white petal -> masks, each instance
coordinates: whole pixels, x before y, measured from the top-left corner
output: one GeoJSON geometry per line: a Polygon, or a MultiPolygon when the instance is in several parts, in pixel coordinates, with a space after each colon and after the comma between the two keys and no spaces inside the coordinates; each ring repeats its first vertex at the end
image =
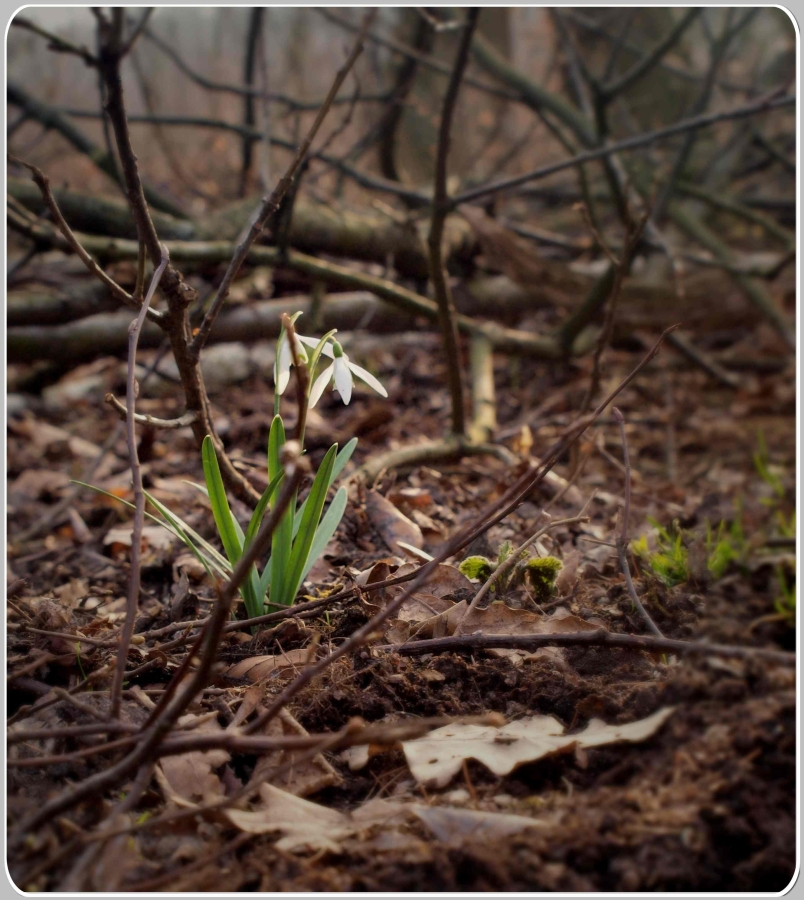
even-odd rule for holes
{"type": "MultiPolygon", "coordinates": [[[[317,347],[321,339],[298,335],[297,336],[301,342],[313,348],[317,347]]],[[[322,355],[333,358],[334,356],[330,342],[329,341],[322,347],[322,355]]]]}
{"type": "Polygon", "coordinates": [[[361,379],[383,397],[387,397],[388,393],[382,384],[369,372],[363,368],[351,362],[348,364],[352,373],[361,379]]]}
{"type": "Polygon", "coordinates": [[[301,362],[307,363],[308,359],[306,352],[303,347],[299,341],[300,336],[296,335],[295,347],[296,351],[298,357],[301,362]]]}
{"type": "Polygon", "coordinates": [[[292,362],[292,357],[289,343],[285,334],[283,334],[278,351],[275,367],[275,379],[277,392],[279,395],[283,394],[289,382],[290,370],[292,362]]]}
{"type": "Polygon", "coordinates": [[[301,335],[297,333],[297,337],[299,341],[308,346],[314,348],[319,344],[319,339],[301,335]]]}
{"type": "Polygon", "coordinates": [[[344,353],[344,356],[334,360],[334,377],[335,385],[339,392],[344,403],[348,405],[351,399],[353,381],[348,362],[348,358],[344,353]]]}
{"type": "Polygon", "coordinates": [[[309,408],[313,408],[317,403],[330,381],[332,377],[334,366],[334,362],[324,370],[317,378],[313,385],[310,396],[309,404],[309,408]]]}

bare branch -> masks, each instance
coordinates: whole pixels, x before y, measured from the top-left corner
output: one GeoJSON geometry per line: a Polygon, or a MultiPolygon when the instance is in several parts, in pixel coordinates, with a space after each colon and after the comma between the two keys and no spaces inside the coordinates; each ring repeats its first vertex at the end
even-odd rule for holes
{"type": "Polygon", "coordinates": [[[167,250],[163,248],[161,262],[154,272],[148,291],[144,299],[138,316],[129,327],[129,343],[127,377],[127,395],[126,399],[127,417],[126,429],[134,493],[134,517],[132,535],[130,574],[125,623],[121,635],[114,678],[112,682],[110,716],[114,719],[119,718],[122,698],[122,687],[134,624],[139,602],[142,542],[142,535],[144,523],[145,497],[137,446],[135,411],[137,388],[135,373],[138,340],[149,307],[158,284],[169,260],[167,250]]]}
{"type": "MultiPolygon", "coordinates": [[[[59,229],[70,247],[82,261],[89,271],[111,290],[114,296],[129,306],[137,307],[138,305],[134,297],[126,291],[100,267],[85,249],[70,228],[63,216],[50,187],[49,178],[36,166],[9,154],[9,160],[13,163],[27,168],[31,173],[33,180],[39,188],[46,206],[49,210],[54,223],[59,229]]],[[[150,317],[155,321],[159,321],[161,315],[155,311],[150,317]]]]}
{"type": "Polygon", "coordinates": [[[722,122],[746,118],[767,112],[795,106],[796,98],[792,96],[776,97],[775,92],[757,101],[732,109],[685,119],[665,127],[580,153],[573,157],[517,176],[467,190],[453,197],[450,204],[452,208],[462,203],[469,202],[520,186],[587,162],[625,151],[637,149],[674,136],[722,122]]]}
{"type": "Polygon", "coordinates": [[[468,59],[470,46],[480,12],[479,8],[471,8],[468,13],[444,101],[439,131],[435,176],[432,216],[428,241],[431,280],[439,312],[439,319],[444,345],[452,407],[452,433],[463,437],[466,432],[466,419],[463,394],[462,370],[454,305],[443,261],[442,246],[445,222],[448,211],[447,180],[447,164],[449,152],[451,127],[461,81],[468,59]]]}
{"type": "Polygon", "coordinates": [[[376,16],[376,9],[366,15],[360,35],[344,64],[338,72],[332,86],[303,142],[299,147],[289,167],[270,195],[265,198],[253,218],[252,223],[246,236],[236,249],[213,302],[196,334],[190,349],[192,356],[197,359],[208,337],[216,318],[228,296],[231,285],[254,242],[269,218],[278,210],[281,202],[291,185],[313,141],[348,73],[362,51],[365,33],[376,16]]]}
{"type": "Polygon", "coordinates": [[[17,16],[10,22],[11,26],[23,28],[47,40],[49,50],[56,52],[76,55],[80,58],[89,66],[94,67],[98,66],[98,60],[84,45],[77,45],[48,31],[35,23],[21,16],[17,16]]]}
{"type": "MultiPolygon", "coordinates": [[[[198,414],[193,411],[172,419],[163,419],[151,415],[136,413],[133,420],[138,424],[145,425],[158,429],[167,430],[176,430],[190,426],[197,420],[198,414]]],[[[105,398],[106,402],[113,407],[123,421],[127,420],[128,413],[127,406],[112,394],[108,393],[105,398]]]]}
{"type": "Polygon", "coordinates": [[[603,85],[600,90],[605,102],[609,102],[619,94],[629,89],[634,83],[645,75],[661,61],[664,56],[677,42],[683,34],[701,12],[701,8],[691,8],[687,12],[655,47],[618,78],[603,85]]]}

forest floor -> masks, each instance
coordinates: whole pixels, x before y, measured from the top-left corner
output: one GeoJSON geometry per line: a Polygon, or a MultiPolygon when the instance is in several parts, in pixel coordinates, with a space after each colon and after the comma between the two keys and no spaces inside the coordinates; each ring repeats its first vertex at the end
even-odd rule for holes
{"type": "MultiPolygon", "coordinates": [[[[796,857],[796,669],[768,658],[700,654],[685,656],[591,646],[544,648],[534,653],[480,649],[408,655],[396,649],[426,617],[410,607],[366,648],[345,656],[296,696],[269,734],[318,735],[340,731],[355,717],[385,726],[427,717],[476,717],[477,743],[492,755],[516,739],[490,736],[495,714],[542,729],[507,774],[497,774],[455,739],[429,746],[454,757],[457,770],[432,780],[423,775],[410,740],[303,757],[248,804],[229,810],[213,803],[236,792],[257,769],[289,761],[281,752],[197,751],[164,758],[135,809],[115,819],[117,830],[99,860],[79,862],[95,823],[125,791],[97,797],[38,829],[8,861],[13,878],[25,890],[59,890],[76,877],[87,890],[232,891],[781,891],[793,876],[796,857]],[[584,746],[585,729],[642,722],[664,710],[638,737],[584,746]]],[[[794,576],[795,373],[743,374],[743,389],[722,388],[666,347],[616,403],[625,415],[633,475],[629,536],[659,553],[657,523],[668,530],[677,578],[639,554],[633,556],[636,590],[665,637],[794,651],[796,615],[784,604],[794,576]]],[[[104,358],[71,373],[10,417],[8,442],[9,562],[8,647],[10,732],[88,724],[103,716],[115,650],[111,636],[123,619],[132,522],[125,506],[84,488],[76,492],[72,510],[43,523],[77,478],[130,498],[126,440],[103,394],[124,394],[124,363],[104,358]]],[[[535,547],[566,562],[556,593],[546,601],[522,586],[494,599],[492,633],[532,631],[534,621],[638,635],[648,633],[627,592],[612,542],[625,486],[619,430],[608,412],[554,470],[565,479],[580,460],[581,476],[549,511],[555,519],[574,516],[595,489],[588,521],[553,529],[535,547]]],[[[393,543],[400,537],[430,552],[510,486],[513,470],[496,458],[467,458],[382,472],[371,485],[352,480],[345,519],[305,588],[306,600],[385,576],[414,561],[393,543]]],[[[306,445],[315,466],[330,443],[358,436],[357,465],[388,449],[442,436],[448,427],[449,403],[438,345],[429,339],[368,341],[359,361],[378,373],[391,395],[387,402],[358,388],[348,408],[328,393],[310,417],[306,445]]],[[[371,617],[399,588],[342,600],[310,616],[224,636],[214,683],[191,709],[195,726],[214,731],[239,725],[267,704],[311,658],[337,645],[371,617]]],[[[148,632],[205,615],[216,593],[193,559],[163,531],[147,528],[140,611],[124,699],[124,719],[140,724],[186,653],[186,644],[164,650],[148,632]]],[[[498,428],[508,448],[522,458],[543,455],[573,420],[589,383],[590,360],[551,366],[496,358],[498,428]]],[[[96,746],[76,737],[21,740],[11,745],[8,796],[11,827],[52,795],[110,765],[115,750],[39,765],[18,763],[96,746]]],[[[214,533],[206,499],[186,481],[202,482],[201,461],[189,431],[145,430],[139,447],[146,487],[210,540],[214,533]]],[[[266,439],[274,407],[271,379],[258,371],[213,395],[217,423],[231,456],[262,490],[266,439]]],[[[547,484],[469,550],[493,559],[505,540],[517,545],[534,533],[540,510],[556,492],[547,484]]],[[[181,414],[179,386],[155,376],[138,403],[138,413],[181,414]]],[[[422,595],[430,615],[471,596],[454,568],[422,595]]],[[[634,345],[605,353],[603,390],[626,376],[644,353],[634,345]]],[[[242,522],[248,510],[232,502],[242,522]]]]}

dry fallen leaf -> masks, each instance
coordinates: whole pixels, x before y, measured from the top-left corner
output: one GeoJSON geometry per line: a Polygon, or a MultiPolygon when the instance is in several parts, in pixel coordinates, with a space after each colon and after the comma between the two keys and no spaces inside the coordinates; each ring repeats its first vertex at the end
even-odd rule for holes
{"type": "Polygon", "coordinates": [[[8,487],[10,501],[14,503],[21,503],[27,500],[58,496],[60,491],[68,485],[70,480],[68,475],[62,472],[48,469],[25,469],[8,487]]]}
{"type": "Polygon", "coordinates": [[[245,678],[253,682],[262,681],[275,671],[290,668],[301,668],[305,663],[309,654],[306,649],[295,649],[276,655],[265,655],[252,657],[242,660],[227,670],[225,674],[232,678],[245,678]]]}
{"type": "Polygon", "coordinates": [[[88,459],[94,461],[100,456],[101,450],[100,446],[85,439],[71,434],[67,431],[40,420],[32,418],[20,420],[9,420],[8,425],[9,430],[18,435],[27,438],[38,449],[43,453],[63,446],[71,456],[88,459]]]}
{"type": "Polygon", "coordinates": [[[511,814],[476,811],[459,808],[418,806],[415,810],[415,815],[424,822],[438,840],[446,842],[453,842],[476,838],[477,839],[494,840],[516,834],[528,828],[542,826],[544,822],[524,816],[511,814]]]}
{"type": "MultiPolygon", "coordinates": [[[[256,780],[270,781],[273,785],[297,796],[304,796],[318,792],[324,788],[340,782],[340,776],[321,753],[309,758],[306,751],[288,751],[277,750],[264,753],[257,762],[252,778],[256,780]],[[280,767],[284,767],[291,762],[290,767],[274,778],[271,773],[280,767]]],[[[300,736],[308,736],[308,732],[289,711],[283,709],[276,718],[272,719],[265,728],[261,729],[258,733],[267,737],[300,736]]]]}
{"type": "MultiPolygon", "coordinates": [[[[458,601],[474,597],[475,588],[470,580],[454,566],[440,563],[427,581],[427,592],[439,598],[446,597],[458,601]]],[[[420,566],[408,563],[402,566],[394,573],[395,577],[407,575],[417,570],[420,566]]]]}
{"type": "Polygon", "coordinates": [[[376,491],[368,491],[366,495],[366,510],[369,518],[391,552],[396,552],[400,549],[398,542],[402,541],[420,549],[423,545],[423,536],[420,528],[402,513],[388,500],[376,491]]]}
{"type": "MultiPolygon", "coordinates": [[[[218,799],[224,795],[224,789],[219,777],[213,770],[218,768],[230,760],[230,754],[221,748],[207,751],[195,751],[162,758],[155,771],[155,776],[167,799],[179,807],[191,807],[203,802],[218,799]]],[[[212,718],[198,726],[197,732],[220,732],[222,727],[212,718]]],[[[190,724],[199,717],[191,715],[180,718],[179,724],[190,724]]]]}
{"type": "Polygon", "coordinates": [[[297,797],[271,785],[263,784],[260,789],[260,804],[254,811],[226,810],[224,814],[241,831],[254,834],[280,832],[284,835],[275,845],[278,850],[295,852],[328,850],[337,853],[341,851],[340,841],[374,827],[393,828],[404,822],[417,809],[417,805],[375,798],[348,814],[297,797]]]}
{"type": "Polygon", "coordinates": [[[620,741],[638,742],[652,736],[674,711],[674,707],[667,707],[642,720],[625,725],[608,725],[597,719],[591,720],[583,732],[566,736],[563,725],[555,717],[538,715],[510,723],[500,728],[488,726],[458,724],[443,726],[424,737],[401,744],[409,767],[416,780],[427,787],[444,787],[461,769],[463,762],[468,759],[476,759],[500,777],[506,775],[519,765],[537,760],[545,756],[579,747],[584,748],[620,741]]]}
{"type": "Polygon", "coordinates": [[[263,784],[260,788],[260,806],[253,811],[228,810],[224,813],[233,825],[242,831],[253,834],[280,832],[284,835],[276,844],[277,849],[286,851],[321,850],[340,851],[339,841],[355,832],[346,815],[336,810],[297,797],[271,785],[263,784]]]}
{"type": "MultiPolygon", "coordinates": [[[[143,545],[155,551],[167,552],[176,544],[178,539],[166,529],[158,525],[144,525],[142,531],[142,539],[143,545]]],[[[103,545],[115,547],[116,544],[124,548],[132,546],[133,526],[124,526],[110,529],[104,538],[103,545]]]]}

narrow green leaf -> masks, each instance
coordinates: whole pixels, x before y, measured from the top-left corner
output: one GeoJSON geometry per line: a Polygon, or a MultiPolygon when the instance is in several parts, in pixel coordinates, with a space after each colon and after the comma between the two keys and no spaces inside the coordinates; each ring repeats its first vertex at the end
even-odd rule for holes
{"type": "Polygon", "coordinates": [[[233,566],[242,555],[242,539],[238,534],[236,524],[230,509],[215,450],[212,440],[208,434],[202,443],[202,462],[214,519],[228,559],[233,566]]]}
{"type": "MultiPolygon", "coordinates": [[[[223,575],[229,574],[231,567],[226,559],[213,547],[202,538],[180,518],[173,513],[146,491],[145,496],[164,518],[160,518],[145,510],[146,518],[160,526],[183,542],[196,556],[211,576],[210,567],[223,575]]],[[[85,487],[118,502],[131,509],[135,509],[134,504],[112,493],[93,485],[76,480],[71,482],[85,487]]]]}
{"type": "MultiPolygon", "coordinates": [[[[285,593],[285,576],[292,546],[295,496],[273,533],[270,572],[270,597],[273,603],[286,606],[285,593]]],[[[286,440],[284,425],[279,415],[273,418],[268,441],[268,470],[269,482],[284,474],[280,460],[281,450],[286,440]]]]}
{"type": "Polygon", "coordinates": [[[329,487],[332,470],[337,450],[337,444],[334,444],[327,453],[316,475],[307,500],[297,536],[293,544],[284,586],[285,594],[284,606],[292,604],[301,582],[303,573],[308,560],[329,487]]]}
{"type": "MultiPolygon", "coordinates": [[[[343,469],[351,457],[358,443],[358,438],[352,438],[342,449],[336,456],[329,482],[328,488],[330,488],[343,469]]],[[[294,539],[298,532],[307,500],[305,500],[298,509],[294,522],[294,539]]]]}
{"type": "Polygon", "coordinates": [[[226,557],[196,532],[183,520],[165,506],[147,491],[145,491],[145,496],[164,518],[168,520],[178,531],[184,533],[195,542],[204,553],[227,575],[231,571],[231,566],[226,557]]]}
{"type": "Polygon", "coordinates": [[[158,511],[171,526],[168,530],[177,535],[202,564],[210,577],[213,577],[213,570],[225,577],[229,575],[231,571],[228,561],[211,546],[204,541],[177,516],[173,514],[162,504],[146,491],[144,491],[146,498],[158,511]]]}
{"type": "Polygon", "coordinates": [[[337,529],[345,511],[348,500],[348,493],[345,487],[340,487],[320,522],[313,541],[306,564],[301,576],[300,583],[303,583],[310,570],[321,555],[337,529]]]}
{"type": "Polygon", "coordinates": [[[280,461],[280,451],[286,440],[284,425],[280,416],[276,415],[272,421],[271,427],[269,433],[267,454],[268,470],[268,479],[271,483],[282,471],[282,467],[280,461]]]}
{"type": "Polygon", "coordinates": [[[244,548],[250,545],[257,533],[262,523],[265,513],[282,477],[282,473],[280,473],[270,483],[263,493],[253,513],[246,532],[244,544],[244,548]]]}

